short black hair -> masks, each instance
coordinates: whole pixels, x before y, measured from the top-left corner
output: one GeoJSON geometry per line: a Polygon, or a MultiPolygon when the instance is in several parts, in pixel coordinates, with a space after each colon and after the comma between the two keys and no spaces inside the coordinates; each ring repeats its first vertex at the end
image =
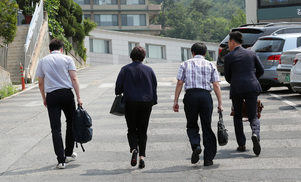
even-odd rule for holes
{"type": "Polygon", "coordinates": [[[133,61],[138,61],[142,62],[144,59],[146,55],[146,52],[144,48],[140,46],[135,46],[131,52],[130,57],[132,60],[133,61]]]}
{"type": "Polygon", "coordinates": [[[197,43],[193,44],[191,48],[191,52],[195,54],[196,55],[200,55],[204,56],[207,52],[207,48],[205,44],[203,43],[197,43]]]}
{"type": "Polygon", "coordinates": [[[58,39],[52,39],[49,45],[49,47],[50,51],[59,50],[64,47],[64,43],[60,40],[58,39]]]}
{"type": "Polygon", "coordinates": [[[243,42],[243,37],[242,33],[238,31],[233,31],[235,32],[230,32],[229,35],[229,40],[233,40],[237,43],[242,44],[243,42]]]}

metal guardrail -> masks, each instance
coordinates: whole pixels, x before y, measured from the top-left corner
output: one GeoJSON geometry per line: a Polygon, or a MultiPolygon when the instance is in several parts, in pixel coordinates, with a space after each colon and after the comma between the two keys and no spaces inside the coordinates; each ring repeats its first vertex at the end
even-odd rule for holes
{"type": "Polygon", "coordinates": [[[43,0],[41,0],[39,4],[37,2],[36,6],[35,11],[32,18],[31,23],[30,23],[28,32],[25,45],[24,44],[25,54],[25,61],[24,65],[25,71],[25,80],[27,80],[27,73],[29,73],[30,66],[31,64],[31,60],[35,46],[36,46],[37,39],[40,31],[41,25],[42,27],[44,17],[43,12],[43,0]]]}

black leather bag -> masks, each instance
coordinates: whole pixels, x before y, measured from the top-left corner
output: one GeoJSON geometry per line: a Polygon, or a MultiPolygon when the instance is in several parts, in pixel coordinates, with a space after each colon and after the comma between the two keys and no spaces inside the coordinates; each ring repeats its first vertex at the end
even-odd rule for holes
{"type": "Polygon", "coordinates": [[[117,116],[124,116],[125,114],[125,105],[126,105],[124,101],[124,99],[122,95],[117,95],[115,98],[111,108],[110,113],[117,116]]]}
{"type": "Polygon", "coordinates": [[[222,112],[223,111],[219,110],[219,120],[217,124],[217,132],[218,142],[220,146],[223,146],[227,144],[228,142],[228,135],[227,130],[224,125],[223,121],[223,117],[222,112]]]}

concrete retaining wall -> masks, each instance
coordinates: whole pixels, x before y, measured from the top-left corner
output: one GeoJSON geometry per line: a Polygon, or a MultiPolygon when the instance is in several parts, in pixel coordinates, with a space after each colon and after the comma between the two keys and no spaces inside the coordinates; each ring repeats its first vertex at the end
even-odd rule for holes
{"type": "Polygon", "coordinates": [[[0,66],[0,89],[4,86],[8,84],[11,84],[10,73],[0,66]]]}

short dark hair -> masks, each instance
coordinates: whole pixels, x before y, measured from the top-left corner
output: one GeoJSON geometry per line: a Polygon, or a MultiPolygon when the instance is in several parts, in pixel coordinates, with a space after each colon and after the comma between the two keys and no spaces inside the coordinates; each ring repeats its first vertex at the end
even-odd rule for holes
{"type": "Polygon", "coordinates": [[[195,54],[196,55],[200,55],[204,56],[207,52],[207,48],[205,44],[203,43],[197,43],[193,44],[191,48],[191,52],[195,54]]]}
{"type": "Polygon", "coordinates": [[[243,37],[242,33],[238,31],[233,31],[235,32],[230,32],[229,35],[229,40],[233,40],[237,43],[242,44],[243,42],[243,37]]]}
{"type": "Polygon", "coordinates": [[[64,45],[62,41],[58,39],[52,39],[49,45],[49,47],[50,51],[59,50],[64,47],[64,45]]]}
{"type": "Polygon", "coordinates": [[[144,48],[140,46],[135,46],[131,52],[130,57],[132,60],[133,61],[137,61],[137,60],[141,62],[143,61],[146,55],[146,52],[144,48]]]}

